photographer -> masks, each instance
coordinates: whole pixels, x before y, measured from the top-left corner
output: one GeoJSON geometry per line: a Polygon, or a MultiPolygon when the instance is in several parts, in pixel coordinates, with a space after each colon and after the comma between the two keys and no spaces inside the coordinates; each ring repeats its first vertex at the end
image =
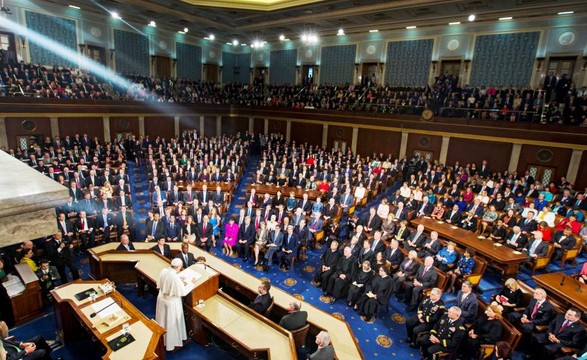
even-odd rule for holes
{"type": "Polygon", "coordinates": [[[74,246],[73,243],[62,241],[63,236],[61,232],[57,232],[53,237],[53,239],[49,240],[46,245],[48,259],[56,267],[63,284],[68,283],[68,278],[65,269],[68,267],[72,275],[73,280],[79,279],[80,275],[75,263],[75,258],[73,254],[73,250],[74,246]]]}

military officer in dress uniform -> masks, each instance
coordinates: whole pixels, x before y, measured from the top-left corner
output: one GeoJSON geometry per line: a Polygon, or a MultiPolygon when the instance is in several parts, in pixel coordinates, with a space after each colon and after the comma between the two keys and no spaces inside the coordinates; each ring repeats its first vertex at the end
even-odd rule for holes
{"type": "Polygon", "coordinates": [[[443,301],[441,300],[442,292],[439,288],[433,288],[431,291],[430,296],[425,299],[419,304],[417,314],[412,316],[406,320],[407,339],[406,342],[412,347],[416,347],[414,335],[432,330],[435,325],[445,312],[445,307],[443,301]]]}
{"type": "Polygon", "coordinates": [[[417,343],[421,348],[423,359],[431,359],[434,354],[441,352],[446,352],[450,353],[456,351],[460,343],[466,334],[466,329],[461,318],[461,309],[456,306],[452,306],[448,311],[438,322],[430,332],[430,334],[424,335],[418,338],[417,343]]]}

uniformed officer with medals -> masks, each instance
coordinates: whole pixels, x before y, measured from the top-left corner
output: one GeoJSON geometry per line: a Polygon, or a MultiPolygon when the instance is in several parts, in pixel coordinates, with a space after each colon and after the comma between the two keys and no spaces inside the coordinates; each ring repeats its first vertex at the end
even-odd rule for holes
{"type": "Polygon", "coordinates": [[[450,353],[456,351],[466,334],[466,329],[461,318],[461,309],[453,305],[428,334],[423,335],[418,338],[417,344],[421,349],[423,355],[423,359],[432,359],[432,356],[437,353],[444,352],[450,353]]]}
{"type": "Polygon", "coordinates": [[[445,307],[443,301],[441,300],[442,292],[439,288],[433,288],[430,293],[430,296],[425,299],[419,304],[417,314],[412,316],[406,320],[407,342],[411,347],[416,348],[414,334],[418,334],[432,330],[434,326],[445,313],[445,307]]]}

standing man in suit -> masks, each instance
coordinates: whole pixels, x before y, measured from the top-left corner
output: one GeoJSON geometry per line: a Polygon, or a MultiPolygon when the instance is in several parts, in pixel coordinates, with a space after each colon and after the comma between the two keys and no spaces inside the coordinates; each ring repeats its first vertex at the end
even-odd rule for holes
{"type": "Polygon", "coordinates": [[[160,220],[160,214],[157,212],[153,214],[153,220],[147,220],[146,225],[146,229],[147,235],[145,239],[145,242],[155,241],[160,238],[165,236],[165,226],[164,222],[160,220]]]}
{"type": "Polygon", "coordinates": [[[120,238],[120,243],[116,249],[116,250],[121,251],[133,251],[135,250],[134,246],[127,235],[122,235],[120,238]]]}
{"type": "Polygon", "coordinates": [[[39,279],[41,285],[41,289],[43,296],[44,301],[50,302],[52,299],[50,292],[52,290],[59,285],[60,280],[60,276],[55,266],[50,266],[50,263],[48,259],[43,259],[39,268],[36,274],[39,279]]]}
{"type": "Polygon", "coordinates": [[[201,223],[197,225],[197,242],[199,246],[209,252],[213,244],[213,226],[209,223],[209,219],[207,215],[204,215],[203,219],[201,223]]]}
{"type": "Polygon", "coordinates": [[[280,268],[285,269],[286,271],[290,269],[292,258],[297,257],[298,250],[299,244],[299,240],[297,235],[294,231],[294,225],[288,225],[287,232],[284,237],[284,241],[280,252],[278,256],[280,261],[280,268]]]}
{"type": "Polygon", "coordinates": [[[63,235],[63,239],[66,241],[71,241],[71,236],[73,236],[74,232],[74,230],[71,223],[68,222],[64,213],[60,213],[59,212],[57,224],[58,222],[58,229],[63,235]]]}
{"type": "Polygon", "coordinates": [[[271,304],[271,297],[269,292],[271,287],[271,284],[269,280],[263,280],[259,286],[258,285],[258,290],[259,294],[253,301],[250,305],[250,308],[260,314],[264,314],[264,312],[268,309],[271,304]]]}
{"type": "Polygon", "coordinates": [[[344,194],[341,196],[340,201],[340,205],[343,210],[343,213],[347,213],[349,209],[354,203],[354,199],[352,195],[351,194],[351,188],[347,187],[344,194]]]}
{"type": "Polygon", "coordinates": [[[169,220],[169,222],[165,224],[165,235],[167,240],[172,242],[179,241],[180,237],[180,232],[181,228],[180,224],[177,223],[174,215],[170,215],[169,220]]]}
{"type": "Polygon", "coordinates": [[[570,307],[565,314],[559,314],[550,322],[548,331],[544,332],[533,332],[531,338],[531,353],[528,358],[539,358],[543,357],[547,359],[555,358],[557,353],[562,347],[577,348],[585,347],[586,333],[584,326],[580,322],[582,316],[582,312],[576,308],[570,307]]]}
{"type": "Polygon", "coordinates": [[[104,235],[104,242],[110,242],[110,234],[114,227],[115,223],[112,216],[109,212],[109,208],[102,208],[101,214],[96,216],[96,226],[98,229],[98,231],[104,235]]]}
{"type": "Polygon", "coordinates": [[[438,274],[433,267],[434,259],[432,256],[427,256],[417,272],[414,280],[406,282],[405,285],[404,301],[408,303],[409,305],[408,311],[415,311],[419,300],[419,296],[423,289],[434,286],[436,283],[438,274]]]}
{"type": "Polygon", "coordinates": [[[165,237],[162,237],[157,240],[157,244],[150,249],[169,259],[171,259],[170,245],[166,244],[165,243],[165,237]]]}
{"type": "Polygon", "coordinates": [[[478,303],[476,295],[472,291],[472,284],[468,281],[463,281],[461,289],[457,294],[457,301],[456,305],[463,311],[461,315],[465,324],[472,324],[477,316],[478,303]]]}
{"type": "Polygon", "coordinates": [[[273,256],[276,252],[280,250],[283,245],[284,239],[284,235],[281,231],[281,227],[278,223],[275,227],[274,231],[269,233],[269,238],[267,244],[267,249],[265,255],[265,259],[263,265],[263,270],[268,272],[273,262],[273,256]]]}
{"type": "Polygon", "coordinates": [[[116,217],[116,221],[117,233],[118,237],[120,238],[122,234],[127,230],[131,239],[135,239],[135,233],[134,220],[130,213],[127,210],[126,206],[121,206],[120,210],[116,217]]]}
{"type": "Polygon", "coordinates": [[[530,335],[534,330],[536,326],[543,325],[548,325],[555,314],[554,308],[547,299],[547,295],[545,290],[541,288],[536,288],[534,291],[533,297],[523,313],[514,312],[510,314],[509,320],[514,325],[520,325],[523,334],[526,336],[530,335]]]}
{"type": "Polygon", "coordinates": [[[292,331],[298,330],[303,327],[307,324],[307,312],[300,310],[302,305],[300,301],[295,300],[290,302],[288,308],[288,314],[284,315],[280,321],[279,325],[287,330],[292,331]]]}
{"type": "Polygon", "coordinates": [[[250,246],[254,243],[255,239],[255,230],[254,226],[251,222],[251,217],[246,216],[243,223],[241,224],[239,229],[238,244],[238,251],[241,258],[244,262],[248,261],[250,254],[250,246]]]}
{"type": "Polygon", "coordinates": [[[189,247],[188,243],[182,243],[181,250],[181,252],[176,255],[175,258],[181,259],[183,263],[183,268],[187,268],[192,265],[196,263],[195,259],[193,254],[189,252],[189,247]]]}
{"type": "Polygon", "coordinates": [[[58,231],[46,245],[47,253],[48,258],[55,267],[56,267],[61,279],[62,284],[68,283],[68,279],[65,268],[68,267],[71,273],[73,280],[79,279],[80,277],[79,272],[75,264],[75,258],[73,254],[73,244],[70,242],[64,242],[62,239],[62,233],[58,231]]]}
{"type": "Polygon", "coordinates": [[[78,219],[76,223],[76,232],[78,236],[82,243],[82,246],[84,250],[94,247],[95,243],[95,227],[94,220],[86,217],[86,211],[81,211],[78,219]]]}

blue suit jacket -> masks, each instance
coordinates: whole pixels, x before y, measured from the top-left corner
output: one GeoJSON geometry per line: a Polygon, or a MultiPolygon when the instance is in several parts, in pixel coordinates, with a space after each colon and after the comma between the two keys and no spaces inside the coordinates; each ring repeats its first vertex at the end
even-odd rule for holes
{"type": "Polygon", "coordinates": [[[478,305],[477,296],[471,291],[465,298],[463,302],[462,300],[463,292],[459,290],[457,296],[457,301],[456,305],[462,310],[461,316],[463,319],[464,323],[468,324],[473,323],[477,315],[478,305]]]}

